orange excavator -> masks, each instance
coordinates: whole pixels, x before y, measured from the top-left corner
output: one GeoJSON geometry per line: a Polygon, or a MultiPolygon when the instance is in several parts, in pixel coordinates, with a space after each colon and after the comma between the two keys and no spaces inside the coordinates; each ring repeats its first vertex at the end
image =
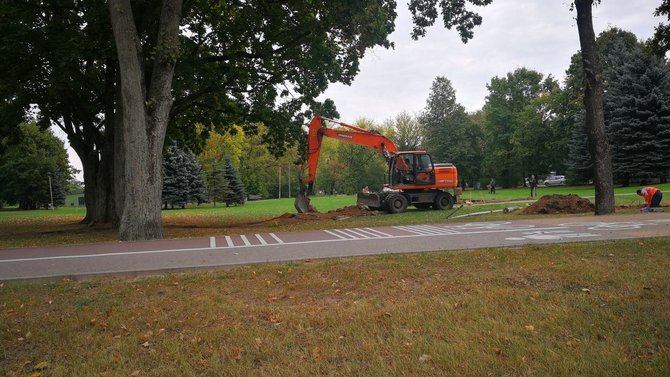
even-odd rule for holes
{"type": "Polygon", "coordinates": [[[393,213],[400,213],[405,211],[410,204],[420,209],[431,208],[441,210],[452,208],[461,195],[461,190],[458,186],[457,169],[452,163],[434,163],[430,155],[425,151],[399,151],[393,141],[378,133],[316,114],[310,121],[307,142],[307,174],[303,174],[305,170],[304,164],[301,182],[301,189],[295,201],[295,207],[298,212],[305,213],[311,210],[309,197],[312,193],[319,159],[322,139],[326,137],[375,149],[380,152],[387,161],[388,167],[384,188],[379,192],[358,192],[357,203],[376,210],[383,210],[393,213]],[[333,129],[327,127],[328,122],[344,128],[333,129]]]}

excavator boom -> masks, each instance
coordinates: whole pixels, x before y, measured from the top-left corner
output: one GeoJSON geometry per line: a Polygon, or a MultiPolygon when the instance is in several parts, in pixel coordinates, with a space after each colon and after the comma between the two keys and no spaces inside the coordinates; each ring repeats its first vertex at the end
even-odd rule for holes
{"type": "Polygon", "coordinates": [[[398,152],[398,149],[392,141],[383,135],[373,131],[368,130],[336,120],[324,117],[317,114],[310,120],[307,142],[307,169],[308,175],[302,179],[301,190],[296,199],[295,203],[295,207],[297,211],[302,213],[310,211],[309,200],[308,195],[312,194],[312,191],[320,155],[321,145],[324,136],[355,144],[372,148],[379,151],[389,161],[392,155],[398,152]],[[326,123],[333,123],[350,130],[333,129],[326,127],[326,123]]]}

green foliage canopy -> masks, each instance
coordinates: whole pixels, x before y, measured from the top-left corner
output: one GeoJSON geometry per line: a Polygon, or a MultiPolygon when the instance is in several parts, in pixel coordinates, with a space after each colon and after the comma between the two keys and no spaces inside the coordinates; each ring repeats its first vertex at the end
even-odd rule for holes
{"type": "Polygon", "coordinates": [[[49,131],[43,131],[34,123],[23,123],[18,128],[18,132],[11,136],[0,139],[4,151],[0,156],[0,169],[3,178],[0,182],[0,199],[10,204],[18,204],[21,209],[49,208],[52,193],[54,206],[63,206],[65,199],[65,188],[68,180],[71,180],[67,153],[62,142],[49,131]]]}

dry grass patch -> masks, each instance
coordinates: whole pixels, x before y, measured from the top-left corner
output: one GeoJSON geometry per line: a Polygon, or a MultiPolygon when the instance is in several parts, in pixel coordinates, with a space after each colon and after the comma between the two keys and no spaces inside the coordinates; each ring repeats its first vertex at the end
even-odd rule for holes
{"type": "Polygon", "coordinates": [[[585,375],[617,376],[666,375],[670,367],[670,238],[644,240],[537,246],[519,248],[369,257],[248,266],[229,270],[135,278],[104,278],[82,281],[68,280],[31,284],[5,283],[0,289],[0,375],[25,376],[38,371],[43,376],[285,376],[495,375],[554,376],[585,375]]]}

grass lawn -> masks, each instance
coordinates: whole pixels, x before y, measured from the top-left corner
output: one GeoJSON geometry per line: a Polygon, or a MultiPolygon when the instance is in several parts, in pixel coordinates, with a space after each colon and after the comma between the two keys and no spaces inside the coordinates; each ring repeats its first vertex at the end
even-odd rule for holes
{"type": "MultiPolygon", "coordinates": [[[[321,222],[317,221],[280,225],[269,223],[257,224],[288,212],[294,213],[293,198],[253,201],[238,207],[212,206],[208,204],[183,209],[162,211],[166,238],[179,238],[264,232],[269,231],[273,232],[351,227],[430,223],[444,222],[449,211],[419,211],[412,208],[404,214],[359,217],[338,221],[321,222]]],[[[100,242],[114,242],[118,238],[109,225],[99,225],[91,227],[79,224],[85,213],[85,209],[80,207],[62,207],[53,211],[45,210],[26,211],[10,210],[0,210],[0,248],[100,242]]],[[[465,191],[462,199],[476,203],[458,211],[458,215],[513,206],[522,206],[526,203],[512,204],[502,204],[507,201],[528,199],[529,189],[499,189],[496,195],[491,195],[486,191],[465,191]]],[[[312,203],[319,211],[323,212],[356,204],[355,196],[312,197],[312,203]]],[[[633,211],[643,203],[642,198],[634,194],[635,187],[615,189],[617,206],[631,206],[629,210],[618,208],[618,212],[633,211]]],[[[586,197],[593,196],[593,186],[558,187],[538,188],[538,195],[563,194],[575,194],[586,197]]],[[[496,214],[477,217],[477,221],[523,218],[519,213],[507,215],[496,214]]],[[[657,186],[666,192],[670,192],[670,184],[657,186]]],[[[463,219],[450,219],[449,222],[472,221],[471,217],[463,219]]]]}
{"type": "Polygon", "coordinates": [[[653,239],[533,246],[460,252],[440,252],[255,265],[226,270],[139,277],[94,278],[90,280],[0,284],[0,376],[88,376],[316,376],[666,376],[670,366],[670,238],[653,239]]]}

